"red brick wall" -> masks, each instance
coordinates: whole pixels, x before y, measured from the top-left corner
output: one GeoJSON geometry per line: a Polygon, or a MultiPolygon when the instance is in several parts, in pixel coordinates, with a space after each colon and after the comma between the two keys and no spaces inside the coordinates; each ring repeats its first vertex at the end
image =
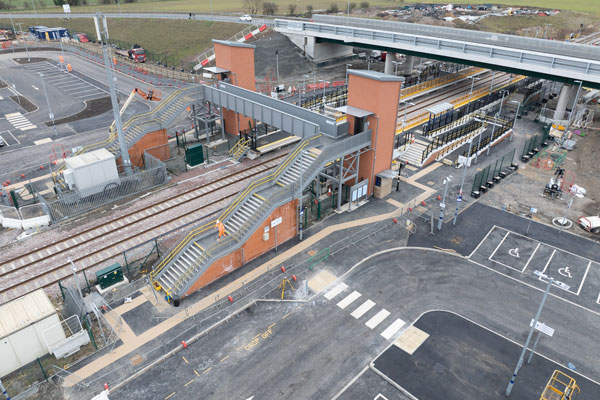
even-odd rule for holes
{"type": "MultiPolygon", "coordinates": [[[[143,161],[143,157],[144,151],[159,146],[168,144],[168,137],[165,129],[162,129],[146,134],[137,142],[129,148],[129,156],[132,164],[141,168],[144,166],[143,161]]],[[[162,147],[164,148],[152,150],[150,153],[163,161],[171,157],[167,148],[165,151],[166,146],[162,147]]],[[[121,156],[117,161],[118,165],[122,163],[121,156]]]]}
{"type": "MultiPolygon", "coordinates": [[[[283,221],[277,227],[277,244],[279,245],[295,236],[297,232],[297,200],[294,200],[276,209],[266,221],[254,232],[243,246],[244,262],[248,262],[258,257],[275,248],[275,228],[270,227],[271,222],[281,216],[283,221]],[[264,227],[269,226],[269,238],[267,241],[263,240],[264,227]]],[[[186,294],[188,295],[242,266],[242,250],[238,249],[230,254],[214,262],[194,284],[186,294]]],[[[215,230],[215,238],[217,233],[215,230]]]]}

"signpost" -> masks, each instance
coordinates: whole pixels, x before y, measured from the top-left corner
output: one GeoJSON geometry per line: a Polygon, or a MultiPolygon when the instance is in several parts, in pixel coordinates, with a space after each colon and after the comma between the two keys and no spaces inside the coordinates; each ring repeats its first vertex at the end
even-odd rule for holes
{"type": "Polygon", "coordinates": [[[529,231],[533,217],[534,216],[532,215],[537,213],[537,209],[533,207],[530,208],[530,213],[529,217],[530,219],[527,228],[526,232],[526,236],[528,236],[529,231]]]}

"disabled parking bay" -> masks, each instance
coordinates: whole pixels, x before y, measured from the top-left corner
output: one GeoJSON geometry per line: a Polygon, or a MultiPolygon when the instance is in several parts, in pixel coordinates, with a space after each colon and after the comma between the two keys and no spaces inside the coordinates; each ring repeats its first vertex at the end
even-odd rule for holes
{"type": "Polygon", "coordinates": [[[539,242],[511,232],[506,232],[504,236],[490,256],[489,259],[494,262],[504,266],[518,271],[523,273],[541,244],[539,242]]]}

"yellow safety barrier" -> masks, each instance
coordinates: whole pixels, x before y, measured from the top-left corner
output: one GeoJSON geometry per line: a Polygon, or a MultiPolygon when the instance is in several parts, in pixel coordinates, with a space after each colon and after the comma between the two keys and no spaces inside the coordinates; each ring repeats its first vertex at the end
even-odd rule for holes
{"type": "Polygon", "coordinates": [[[580,392],[580,389],[573,378],[558,370],[555,370],[548,382],[539,400],[575,400],[580,392]]]}

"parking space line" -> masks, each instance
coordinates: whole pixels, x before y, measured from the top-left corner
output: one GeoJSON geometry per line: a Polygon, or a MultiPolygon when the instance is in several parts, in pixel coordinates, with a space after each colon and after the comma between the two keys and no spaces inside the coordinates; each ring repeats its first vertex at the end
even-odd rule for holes
{"type": "Polygon", "coordinates": [[[392,338],[405,324],[405,321],[404,321],[400,319],[396,319],[388,328],[381,333],[381,336],[388,340],[392,338]]]}
{"type": "Polygon", "coordinates": [[[367,300],[351,313],[351,316],[355,318],[355,319],[359,319],[361,317],[372,308],[375,306],[375,302],[374,302],[369,299],[370,300],[367,300]]]}
{"type": "Polygon", "coordinates": [[[538,242],[538,243],[532,254],[526,263],[524,267],[521,272],[524,273],[532,259],[533,259],[536,253],[541,245],[541,242],[538,242]]]}
{"type": "Polygon", "coordinates": [[[576,294],[579,296],[580,292],[585,281],[591,265],[591,261],[589,261],[585,272],[581,281],[580,285],[576,294]]]}
{"type": "Polygon", "coordinates": [[[195,381],[195,379],[193,379],[191,380],[185,384],[184,383],[184,387],[188,387],[187,386],[195,381]]]}
{"type": "Polygon", "coordinates": [[[0,135],[0,140],[8,147],[10,147],[10,144],[3,138],[1,134],[0,135]]]}
{"type": "Polygon", "coordinates": [[[600,291],[597,299],[597,304],[600,304],[600,291]]]}
{"type": "Polygon", "coordinates": [[[497,228],[496,226],[493,226],[488,232],[485,236],[479,243],[475,249],[471,252],[467,258],[468,259],[469,259],[476,253],[479,248],[487,239],[493,230],[497,228]]]}
{"type": "Polygon", "coordinates": [[[545,273],[550,263],[556,252],[556,249],[554,249],[551,255],[545,265],[543,270],[540,272],[545,273]]]}
{"type": "Polygon", "coordinates": [[[325,294],[324,297],[328,300],[330,300],[339,294],[343,291],[348,287],[345,283],[339,283],[339,284],[325,294]]]}
{"type": "Polygon", "coordinates": [[[487,258],[491,261],[494,261],[492,258],[503,243],[510,233],[510,231],[507,231],[507,232],[504,236],[500,242],[489,257],[487,258]]]}
{"type": "Polygon", "coordinates": [[[385,309],[383,309],[380,311],[368,321],[364,324],[371,329],[373,329],[377,326],[391,314],[390,312],[385,309]]]}
{"type": "Polygon", "coordinates": [[[172,392],[171,394],[165,397],[165,400],[167,400],[176,394],[176,392],[172,392]]]}
{"type": "Polygon", "coordinates": [[[337,304],[338,308],[344,309],[353,302],[361,296],[360,292],[354,291],[338,303],[337,304]]]}

